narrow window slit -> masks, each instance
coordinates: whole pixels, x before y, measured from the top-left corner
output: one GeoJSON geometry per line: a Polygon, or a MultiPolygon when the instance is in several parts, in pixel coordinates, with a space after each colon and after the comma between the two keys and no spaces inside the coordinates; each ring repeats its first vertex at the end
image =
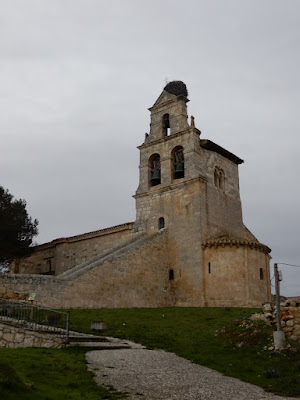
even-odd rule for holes
{"type": "Polygon", "coordinates": [[[260,280],[263,280],[263,270],[264,269],[260,268],[260,280]]]}
{"type": "Polygon", "coordinates": [[[165,136],[169,136],[170,134],[170,127],[169,114],[164,114],[162,119],[163,135],[165,136]]]}
{"type": "Polygon", "coordinates": [[[163,229],[165,226],[165,221],[163,217],[160,217],[159,220],[159,230],[163,229]]]}

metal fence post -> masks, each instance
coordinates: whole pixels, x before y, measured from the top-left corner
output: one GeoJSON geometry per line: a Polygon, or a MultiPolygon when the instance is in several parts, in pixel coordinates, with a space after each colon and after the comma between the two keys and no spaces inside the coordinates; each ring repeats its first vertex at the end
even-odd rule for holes
{"type": "Polygon", "coordinates": [[[68,310],[67,313],[67,319],[66,334],[66,341],[69,342],[69,333],[70,317],[70,310],[68,310]]]}

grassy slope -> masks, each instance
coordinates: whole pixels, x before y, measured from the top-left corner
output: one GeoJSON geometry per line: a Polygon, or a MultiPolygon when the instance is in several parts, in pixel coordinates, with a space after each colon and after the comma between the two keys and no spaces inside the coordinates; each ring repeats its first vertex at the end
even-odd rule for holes
{"type": "Polygon", "coordinates": [[[158,348],[173,352],[196,363],[210,367],[223,373],[252,383],[279,394],[293,396],[300,395],[300,364],[299,353],[288,352],[284,354],[280,354],[269,351],[264,351],[263,346],[272,346],[272,329],[264,324],[245,327],[232,322],[249,316],[257,310],[241,308],[162,308],[158,309],[111,309],[89,310],[71,310],[72,329],[90,332],[90,322],[102,320],[107,323],[108,329],[105,334],[133,340],[143,344],[150,348],[158,348]],[[228,327],[222,332],[224,326],[228,327]],[[215,334],[217,329],[220,334],[215,334]],[[240,348],[240,343],[244,343],[240,348]]]}
{"type": "MultiPolygon", "coordinates": [[[[255,384],[282,395],[300,396],[300,366],[299,353],[278,354],[270,351],[263,351],[263,347],[271,345],[272,333],[270,328],[265,326],[234,323],[247,317],[255,310],[231,308],[162,308],[158,309],[121,309],[71,310],[71,329],[90,333],[91,322],[102,320],[108,324],[108,331],[104,334],[133,340],[144,344],[149,348],[159,348],[173,352],[196,363],[210,367],[223,373],[255,384]]],[[[85,348],[56,350],[40,349],[0,349],[0,398],[7,400],[21,399],[26,400],[54,400],[66,399],[75,400],[113,399],[122,398],[122,395],[108,391],[96,385],[92,378],[92,373],[87,371],[85,361],[85,348]]]]}
{"type": "Polygon", "coordinates": [[[84,400],[119,399],[124,397],[96,385],[93,379],[93,374],[87,370],[85,360],[85,351],[82,349],[60,349],[56,350],[32,348],[24,349],[0,349],[0,398],[4,400],[14,400],[18,399],[27,400],[84,400]]]}

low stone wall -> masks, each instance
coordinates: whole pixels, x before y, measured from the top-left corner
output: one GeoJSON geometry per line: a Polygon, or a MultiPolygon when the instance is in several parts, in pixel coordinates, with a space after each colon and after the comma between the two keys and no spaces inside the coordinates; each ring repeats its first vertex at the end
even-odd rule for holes
{"type": "Polygon", "coordinates": [[[0,323],[0,348],[23,348],[28,347],[57,348],[62,347],[64,343],[64,339],[50,334],[37,332],[28,330],[18,327],[6,324],[0,323]]]}
{"type": "MultiPolygon", "coordinates": [[[[56,296],[56,293],[64,290],[65,286],[65,282],[61,281],[55,277],[39,275],[19,274],[0,274],[0,297],[6,299],[17,301],[23,300],[27,300],[30,293],[35,292],[39,295],[44,293],[49,296],[49,300],[47,304],[43,304],[43,303],[39,301],[39,298],[36,299],[38,304],[54,308],[53,303],[51,303],[52,299],[56,296]]],[[[59,308],[59,305],[55,307],[59,308]]]]}
{"type": "MultiPolygon", "coordinates": [[[[286,335],[292,339],[300,341],[300,298],[295,299],[293,298],[280,303],[281,319],[281,326],[286,335]]],[[[274,304],[270,303],[266,303],[263,307],[264,314],[271,323],[275,325],[276,323],[276,309],[274,304]]]]}

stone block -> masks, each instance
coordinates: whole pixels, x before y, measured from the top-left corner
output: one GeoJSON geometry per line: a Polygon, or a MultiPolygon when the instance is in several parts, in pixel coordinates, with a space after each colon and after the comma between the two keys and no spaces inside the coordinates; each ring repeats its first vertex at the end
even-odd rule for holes
{"type": "Polygon", "coordinates": [[[280,349],[285,347],[285,335],[283,331],[274,331],[273,334],[274,341],[274,345],[275,349],[280,349]]]}
{"type": "Polygon", "coordinates": [[[3,339],[8,342],[14,342],[15,334],[13,333],[6,333],[4,334],[3,335],[3,339]]]}
{"type": "Polygon", "coordinates": [[[24,347],[33,347],[34,341],[34,337],[30,336],[26,336],[24,339],[24,347]]]}
{"type": "Polygon", "coordinates": [[[39,343],[38,346],[39,347],[47,348],[51,348],[54,347],[54,343],[49,341],[43,341],[39,343]]]}
{"type": "Polygon", "coordinates": [[[18,343],[22,342],[24,339],[24,334],[22,333],[16,333],[15,336],[15,342],[18,343]]]}
{"type": "Polygon", "coordinates": [[[101,321],[96,322],[96,321],[91,324],[91,329],[93,330],[102,331],[107,329],[107,324],[105,322],[101,321]]]}
{"type": "Polygon", "coordinates": [[[293,331],[296,336],[300,336],[300,326],[295,326],[293,331]]]}
{"type": "Polygon", "coordinates": [[[281,315],[281,320],[282,320],[286,321],[294,318],[294,316],[290,314],[285,314],[281,315]]]}
{"type": "Polygon", "coordinates": [[[293,327],[289,327],[287,326],[283,328],[282,327],[282,331],[287,332],[292,332],[293,331],[293,327]]]}
{"type": "Polygon", "coordinates": [[[267,317],[265,318],[272,319],[273,316],[272,313],[267,312],[263,314],[267,317]]]}
{"type": "Polygon", "coordinates": [[[265,303],[263,306],[263,310],[264,312],[268,312],[268,313],[272,312],[272,307],[271,303],[265,303]]]}

